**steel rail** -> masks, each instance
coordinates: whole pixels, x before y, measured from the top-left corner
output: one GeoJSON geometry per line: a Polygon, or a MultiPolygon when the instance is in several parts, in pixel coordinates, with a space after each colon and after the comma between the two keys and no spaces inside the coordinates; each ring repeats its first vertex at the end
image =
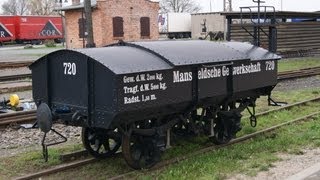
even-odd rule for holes
{"type": "Polygon", "coordinates": [[[286,71],[278,73],[278,80],[280,81],[292,79],[306,77],[317,75],[320,75],[320,67],[313,67],[311,68],[306,68],[298,70],[288,71],[286,71]]]}
{"type": "Polygon", "coordinates": [[[31,78],[32,76],[32,74],[28,73],[30,74],[21,74],[6,76],[0,76],[0,82],[9,81],[13,81],[23,79],[31,78]]]}
{"type": "Polygon", "coordinates": [[[19,61],[15,62],[1,62],[0,65],[0,69],[6,69],[15,68],[28,67],[31,63],[32,65],[33,61],[19,61]]]}
{"type": "MultiPolygon", "coordinates": [[[[283,107],[273,109],[266,111],[255,114],[256,117],[258,117],[270,114],[271,113],[283,110],[288,110],[292,108],[297,106],[306,105],[308,103],[310,103],[320,101],[320,97],[317,97],[312,99],[299,102],[288,105],[282,106],[283,107]]],[[[245,116],[247,117],[243,117],[242,119],[246,119],[250,117],[251,116],[245,116]]]]}
{"type": "Polygon", "coordinates": [[[15,113],[12,113],[0,114],[0,126],[6,126],[12,124],[16,124],[30,122],[35,122],[36,120],[36,111],[34,110],[30,111],[23,111],[15,113]]]}
{"type": "Polygon", "coordinates": [[[14,179],[19,180],[26,180],[38,178],[44,176],[51,174],[60,172],[65,170],[74,168],[78,167],[98,161],[96,160],[98,159],[90,158],[88,159],[82,160],[66,164],[55,167],[47,170],[41,171],[36,173],[23,176],[14,179]]]}

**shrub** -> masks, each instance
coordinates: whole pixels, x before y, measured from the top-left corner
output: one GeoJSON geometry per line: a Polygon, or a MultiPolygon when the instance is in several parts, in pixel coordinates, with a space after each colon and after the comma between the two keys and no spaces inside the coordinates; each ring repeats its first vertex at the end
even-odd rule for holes
{"type": "Polygon", "coordinates": [[[45,40],[45,42],[44,42],[46,47],[56,47],[56,45],[54,41],[55,40],[45,40]]]}

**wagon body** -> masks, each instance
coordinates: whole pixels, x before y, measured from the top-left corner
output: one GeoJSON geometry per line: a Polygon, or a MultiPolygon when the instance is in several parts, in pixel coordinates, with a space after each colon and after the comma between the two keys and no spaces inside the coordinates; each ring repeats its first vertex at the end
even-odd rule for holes
{"type": "Polygon", "coordinates": [[[34,40],[55,39],[62,39],[63,37],[63,30],[62,21],[61,17],[55,16],[15,16],[16,35],[16,39],[22,41],[34,40]]]}
{"type": "Polygon", "coordinates": [[[156,42],[146,42],[124,43],[102,48],[71,50],[62,50],[54,52],[43,57],[31,65],[33,84],[33,94],[36,104],[47,103],[54,116],[72,125],[96,127],[108,129],[120,123],[163,117],[173,114],[179,114],[190,107],[219,105],[228,100],[235,100],[248,97],[256,98],[262,95],[269,95],[277,82],[277,64],[278,56],[267,51],[249,44],[234,42],[180,41],[160,41],[156,42]]]}
{"type": "Polygon", "coordinates": [[[55,16],[0,16],[0,42],[12,41],[16,40],[18,42],[31,41],[35,40],[56,39],[63,39],[63,28],[62,21],[61,17],[55,16]]]}

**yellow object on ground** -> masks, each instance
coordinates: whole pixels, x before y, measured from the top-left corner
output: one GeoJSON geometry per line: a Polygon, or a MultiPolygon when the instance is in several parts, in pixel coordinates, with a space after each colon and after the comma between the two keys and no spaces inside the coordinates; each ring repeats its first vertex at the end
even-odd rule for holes
{"type": "Polygon", "coordinates": [[[9,103],[12,107],[17,107],[19,104],[19,96],[16,94],[12,94],[11,96],[10,94],[9,103]]]}

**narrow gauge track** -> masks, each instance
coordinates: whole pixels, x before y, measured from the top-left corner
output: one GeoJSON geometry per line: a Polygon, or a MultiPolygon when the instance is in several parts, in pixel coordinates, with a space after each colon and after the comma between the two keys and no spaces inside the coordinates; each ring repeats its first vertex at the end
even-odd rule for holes
{"type": "MultiPolygon", "coordinates": [[[[245,135],[241,137],[235,139],[226,144],[217,146],[218,145],[214,145],[207,147],[203,148],[195,152],[188,155],[167,160],[163,161],[159,163],[154,167],[150,169],[152,171],[161,169],[167,166],[190,158],[195,156],[225,147],[230,146],[234,144],[240,143],[258,136],[278,129],[285,126],[295,123],[303,121],[309,120],[314,117],[320,115],[320,111],[318,111],[302,117],[283,123],[265,129],[251,134],[245,135]]],[[[80,167],[91,163],[99,161],[93,158],[88,158],[88,159],[76,161],[74,162],[62,165],[46,170],[16,178],[18,180],[24,180],[38,178],[59,172],[68,170],[74,168],[80,167]]],[[[306,105],[307,103],[320,101],[320,97],[301,102],[295,103],[291,105],[260,113],[256,114],[256,116],[260,116],[269,114],[273,112],[290,109],[297,106],[306,105]]],[[[133,170],[123,174],[108,178],[114,180],[119,179],[123,179],[126,177],[131,175],[137,171],[133,170]]],[[[116,157],[120,156],[121,151],[115,155],[116,157]]]]}
{"type": "Polygon", "coordinates": [[[16,62],[1,62],[0,65],[0,69],[4,69],[17,68],[26,67],[30,65],[30,64],[34,62],[32,61],[18,61],[16,62]]]}
{"type": "Polygon", "coordinates": [[[306,77],[317,75],[320,75],[320,66],[317,67],[307,68],[296,70],[282,72],[278,73],[278,80],[280,81],[292,79],[306,77]]]}
{"type": "Polygon", "coordinates": [[[0,114],[0,127],[5,126],[7,126],[13,124],[17,124],[26,123],[35,122],[36,120],[36,111],[34,110],[30,111],[23,111],[15,113],[12,113],[0,114]]]}
{"type": "Polygon", "coordinates": [[[19,74],[15,75],[5,76],[0,76],[0,82],[7,81],[13,81],[23,79],[31,78],[33,76],[30,74],[19,74]]]}

